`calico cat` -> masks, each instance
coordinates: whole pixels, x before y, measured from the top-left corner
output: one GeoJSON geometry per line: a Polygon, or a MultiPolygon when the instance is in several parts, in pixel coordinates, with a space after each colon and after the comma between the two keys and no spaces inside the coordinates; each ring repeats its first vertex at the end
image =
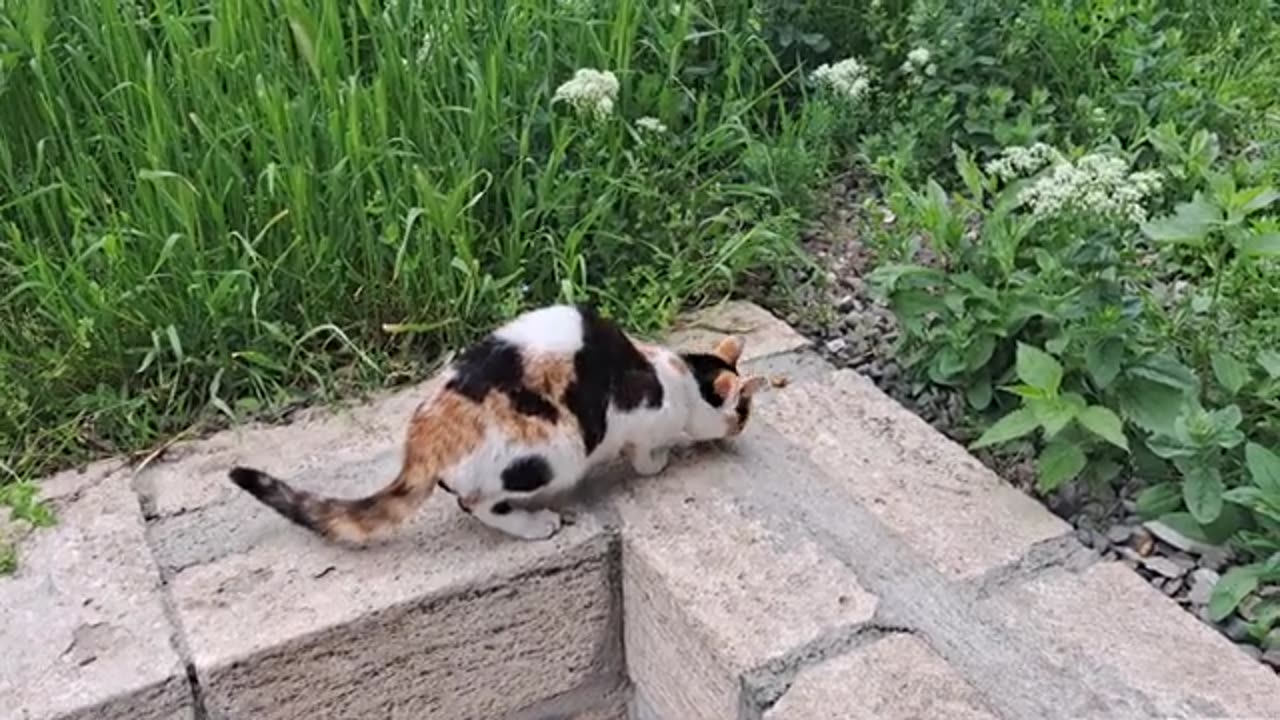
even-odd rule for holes
{"type": "Polygon", "coordinates": [[[236,466],[228,475],[237,485],[290,520],[330,539],[360,544],[406,520],[438,486],[456,497],[459,507],[488,525],[515,537],[532,540],[550,538],[561,526],[561,515],[551,510],[519,507],[545,493],[558,493],[573,487],[590,467],[624,454],[638,474],[653,475],[665,468],[672,445],[730,437],[742,433],[750,413],[752,396],[765,384],[763,377],[742,378],[736,369],[745,339],[729,335],[707,353],[678,353],[666,348],[633,342],[618,326],[587,306],[557,305],[530,311],[507,323],[464,352],[444,371],[436,390],[415,411],[408,428],[401,472],[388,486],[362,499],[325,498],[295,488],[259,470],[236,466]]]}

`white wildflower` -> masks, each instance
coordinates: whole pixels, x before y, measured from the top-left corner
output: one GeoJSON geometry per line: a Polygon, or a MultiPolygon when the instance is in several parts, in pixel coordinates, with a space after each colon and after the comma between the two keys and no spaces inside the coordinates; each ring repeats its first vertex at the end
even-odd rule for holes
{"type": "Polygon", "coordinates": [[[647,116],[638,119],[635,123],[638,128],[645,131],[660,134],[668,131],[668,127],[657,118],[647,116]]]}
{"type": "Polygon", "coordinates": [[[572,105],[580,115],[590,114],[597,118],[604,118],[612,113],[619,89],[619,84],[613,72],[584,68],[577,71],[572,79],[559,86],[554,95],[553,102],[565,101],[572,105]]]}
{"type": "Polygon", "coordinates": [[[910,51],[907,56],[907,61],[912,65],[918,67],[925,67],[929,62],[931,57],[930,53],[926,48],[920,47],[910,51]]]}
{"type": "Polygon", "coordinates": [[[938,70],[935,63],[931,62],[932,56],[929,50],[923,47],[917,47],[909,52],[906,59],[901,67],[901,71],[908,76],[913,82],[919,82],[921,73],[930,77],[934,76],[938,70]]]}
{"type": "Polygon", "coordinates": [[[935,76],[937,72],[937,67],[935,63],[931,63],[926,66],[925,71],[925,75],[929,77],[935,76]]]}
{"type": "Polygon", "coordinates": [[[1146,221],[1148,215],[1143,203],[1161,188],[1162,179],[1159,173],[1154,171],[1131,172],[1128,162],[1122,158],[1100,153],[1083,156],[1076,163],[1059,162],[1022,192],[1019,199],[1031,208],[1034,218],[1045,218],[1072,211],[1098,215],[1139,224],[1146,221]]]}
{"type": "Polygon", "coordinates": [[[824,85],[853,101],[861,100],[866,94],[870,88],[870,77],[868,67],[855,58],[851,57],[831,65],[824,64],[814,70],[810,77],[814,81],[824,85]]]}
{"type": "Polygon", "coordinates": [[[987,175],[995,175],[1006,181],[1030,175],[1050,164],[1065,160],[1055,149],[1043,143],[1036,143],[1030,146],[1014,146],[1005,148],[997,158],[990,161],[983,167],[987,175]]]}

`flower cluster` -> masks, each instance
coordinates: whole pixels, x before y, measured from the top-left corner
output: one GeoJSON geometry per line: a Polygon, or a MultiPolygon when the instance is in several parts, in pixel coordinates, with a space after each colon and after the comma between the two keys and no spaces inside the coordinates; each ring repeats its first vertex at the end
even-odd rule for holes
{"type": "Polygon", "coordinates": [[[638,128],[645,131],[657,134],[667,133],[668,127],[657,118],[646,116],[638,119],[635,123],[638,128]]]}
{"type": "Polygon", "coordinates": [[[609,116],[613,111],[619,89],[618,80],[612,72],[585,68],[577,70],[574,77],[558,87],[552,102],[568,101],[580,115],[591,115],[598,119],[609,116]]]}
{"type": "Polygon", "coordinates": [[[825,63],[813,71],[810,77],[814,81],[828,87],[839,94],[853,101],[859,101],[864,97],[870,88],[870,73],[868,67],[855,58],[851,57],[831,65],[825,63]]]}
{"type": "Polygon", "coordinates": [[[1006,181],[1022,177],[1026,177],[1051,164],[1065,162],[1064,158],[1053,148],[1043,143],[1036,143],[1030,146],[1013,146],[1004,149],[998,157],[988,162],[983,168],[988,175],[995,175],[1006,181]]]}
{"type": "Polygon", "coordinates": [[[1020,194],[1020,201],[1029,206],[1035,218],[1045,218],[1071,211],[1095,214],[1139,224],[1146,221],[1148,215],[1143,202],[1161,188],[1161,175],[1154,171],[1131,172],[1128,162],[1121,158],[1105,154],[1095,153],[1083,157],[1074,163],[1062,162],[1055,165],[1020,194]]]}
{"type": "Polygon", "coordinates": [[[928,49],[921,47],[912,50],[908,53],[906,61],[902,65],[902,71],[914,79],[919,79],[921,74],[930,77],[936,76],[937,66],[931,60],[932,56],[928,49]]]}

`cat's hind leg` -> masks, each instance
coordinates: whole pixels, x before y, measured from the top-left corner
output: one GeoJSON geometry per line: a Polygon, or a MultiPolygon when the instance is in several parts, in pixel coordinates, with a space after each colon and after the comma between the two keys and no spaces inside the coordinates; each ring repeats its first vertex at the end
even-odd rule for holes
{"type": "Polygon", "coordinates": [[[510,535],[527,540],[538,540],[550,538],[559,530],[562,524],[562,519],[559,513],[545,509],[531,510],[518,507],[505,499],[483,503],[473,508],[472,513],[475,517],[487,525],[510,535]]]}
{"type": "Polygon", "coordinates": [[[651,476],[660,473],[667,465],[670,459],[670,449],[666,447],[638,447],[632,446],[628,450],[629,459],[633,469],[639,474],[645,476],[651,476]]]}

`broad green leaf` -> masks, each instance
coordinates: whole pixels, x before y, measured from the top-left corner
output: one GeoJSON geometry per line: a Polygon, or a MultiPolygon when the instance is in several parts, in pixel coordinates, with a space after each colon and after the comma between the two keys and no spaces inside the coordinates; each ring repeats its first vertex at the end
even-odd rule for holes
{"type": "Polygon", "coordinates": [[[1142,230],[1149,238],[1158,242],[1183,243],[1201,246],[1215,223],[1221,221],[1222,214],[1219,208],[1197,192],[1193,200],[1176,206],[1173,214],[1153,220],[1143,225],[1142,230]]]}
{"type": "Polygon", "coordinates": [[[1248,443],[1245,450],[1246,456],[1246,463],[1253,482],[1263,491],[1280,503],[1280,457],[1268,449],[1255,443],[1248,443]]]}
{"type": "Polygon", "coordinates": [[[990,335],[981,335],[970,343],[964,352],[966,368],[969,372],[974,372],[982,368],[992,358],[996,345],[996,338],[990,335]]]}
{"type": "Polygon", "coordinates": [[[1165,354],[1155,354],[1145,358],[1138,364],[1130,369],[1130,373],[1167,386],[1176,388],[1188,393],[1198,390],[1198,380],[1194,372],[1175,359],[1165,354]]]}
{"type": "Polygon", "coordinates": [[[1257,357],[1258,363],[1268,374],[1272,379],[1280,379],[1280,353],[1272,350],[1260,351],[1257,357]]]}
{"type": "Polygon", "coordinates": [[[1031,409],[1037,420],[1043,426],[1046,437],[1053,437],[1059,432],[1086,407],[1086,400],[1077,393],[1067,393],[1058,397],[1043,399],[1027,399],[1026,406],[1031,409]]]}
{"type": "Polygon", "coordinates": [[[1224,620],[1231,615],[1242,601],[1259,586],[1259,568],[1255,564],[1231,568],[1221,578],[1212,591],[1208,608],[1210,618],[1216,622],[1224,620]]]}
{"type": "Polygon", "coordinates": [[[907,281],[917,281],[912,284],[932,284],[942,280],[944,276],[942,272],[936,269],[914,264],[888,264],[877,267],[868,278],[872,284],[890,293],[896,290],[900,282],[907,281]]]}
{"type": "Polygon", "coordinates": [[[1166,460],[1191,457],[1197,453],[1197,448],[1187,444],[1175,436],[1158,433],[1149,437],[1146,444],[1151,453],[1166,460]]]}
{"type": "Polygon", "coordinates": [[[994,424],[970,447],[974,449],[1002,443],[1024,436],[1039,427],[1039,423],[1032,411],[1026,408],[1021,408],[1006,415],[994,424]]]}
{"type": "Polygon", "coordinates": [[[1245,215],[1265,208],[1280,198],[1280,193],[1273,188],[1264,186],[1249,188],[1237,192],[1233,200],[1233,205],[1239,208],[1245,215]]]}
{"type": "Polygon", "coordinates": [[[1057,392],[1063,378],[1063,368],[1057,360],[1041,349],[1019,342],[1016,353],[1016,369],[1018,377],[1025,383],[1045,391],[1051,395],[1057,392]]]}
{"type": "Polygon", "coordinates": [[[1044,399],[1048,397],[1044,391],[1038,388],[1025,384],[1002,386],[1001,389],[1006,392],[1013,394],[1025,399],[1044,399]]]}
{"type": "Polygon", "coordinates": [[[1124,433],[1122,420],[1111,410],[1102,406],[1091,406],[1081,411],[1075,418],[1077,422],[1087,430],[1116,446],[1128,451],[1129,447],[1128,440],[1124,433]]]}
{"type": "Polygon", "coordinates": [[[1225,501],[1242,505],[1251,508],[1261,503],[1264,497],[1262,490],[1253,486],[1242,486],[1227,490],[1223,496],[1225,501]]]}
{"type": "MultiPolygon", "coordinates": [[[[1158,520],[1188,538],[1208,545],[1217,544],[1209,535],[1201,524],[1188,512],[1183,511],[1179,512],[1171,512],[1160,516],[1158,520]]],[[[1181,504],[1181,497],[1178,502],[1181,504]]]]}
{"type": "Polygon", "coordinates": [[[1249,381],[1249,375],[1247,367],[1225,351],[1217,351],[1212,354],[1211,358],[1213,370],[1216,378],[1220,385],[1230,393],[1235,394],[1249,381]]]}
{"type": "Polygon", "coordinates": [[[1148,431],[1171,434],[1175,419],[1178,417],[1187,394],[1181,389],[1139,377],[1133,377],[1125,375],[1116,390],[1121,413],[1128,419],[1148,431]]]}
{"type": "Polygon", "coordinates": [[[1086,368],[1096,386],[1100,389],[1104,389],[1112,383],[1119,373],[1124,352],[1124,343],[1118,338],[1107,338],[1091,345],[1086,352],[1086,368]]]}
{"type": "Polygon", "coordinates": [[[1085,454],[1077,445],[1066,442],[1051,442],[1042,451],[1037,461],[1038,478],[1037,489],[1043,493],[1049,493],[1077,476],[1085,467],[1087,460],[1085,454]]]}
{"type": "Polygon", "coordinates": [[[1147,520],[1155,519],[1177,510],[1182,504],[1181,492],[1177,484],[1165,482],[1142,489],[1136,498],[1137,513],[1147,520]]]}
{"type": "Polygon", "coordinates": [[[1241,243],[1241,249],[1244,254],[1251,256],[1273,256],[1280,255],[1280,233],[1272,232],[1268,233],[1251,233],[1244,238],[1241,243]]]}
{"type": "Polygon", "coordinates": [[[993,391],[990,380],[985,377],[980,377],[971,382],[966,388],[966,398],[972,408],[979,411],[985,410],[990,405],[993,395],[993,391]]]}
{"type": "Polygon", "coordinates": [[[1195,519],[1202,524],[1208,524],[1216,520],[1222,511],[1225,488],[1219,470],[1215,467],[1196,463],[1187,465],[1184,469],[1184,475],[1182,486],[1184,503],[1195,519]]]}

